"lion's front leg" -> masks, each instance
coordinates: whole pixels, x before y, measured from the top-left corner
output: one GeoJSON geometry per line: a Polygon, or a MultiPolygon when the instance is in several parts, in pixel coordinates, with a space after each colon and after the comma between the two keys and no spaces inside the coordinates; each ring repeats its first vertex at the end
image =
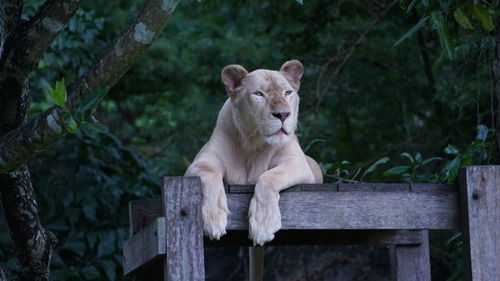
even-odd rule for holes
{"type": "Polygon", "coordinates": [[[250,203],[249,210],[249,238],[253,240],[255,245],[261,245],[274,239],[274,233],[278,231],[281,227],[281,216],[278,203],[279,203],[279,192],[275,190],[270,186],[266,186],[264,182],[259,182],[255,188],[254,195],[250,203]]]}
{"type": "Polygon", "coordinates": [[[292,160],[284,163],[262,174],[259,178],[256,184],[253,197],[250,203],[249,212],[249,238],[253,240],[255,245],[261,245],[274,239],[274,235],[281,227],[281,216],[278,203],[280,197],[279,192],[294,185],[302,183],[314,183],[314,178],[312,173],[308,167],[305,161],[292,160]]]}
{"type": "Polygon", "coordinates": [[[227,199],[224,188],[222,178],[222,173],[210,163],[193,163],[186,173],[186,176],[199,176],[201,180],[202,196],[202,214],[204,234],[210,238],[218,240],[226,233],[227,217],[229,213],[227,203],[227,199]]]}

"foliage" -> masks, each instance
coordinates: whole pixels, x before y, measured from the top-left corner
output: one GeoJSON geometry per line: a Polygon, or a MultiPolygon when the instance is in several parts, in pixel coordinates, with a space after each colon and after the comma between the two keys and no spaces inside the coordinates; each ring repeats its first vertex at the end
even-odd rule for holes
{"type": "MultiPolygon", "coordinates": [[[[120,248],[126,235],[126,204],[132,198],[151,198],[155,196],[159,177],[165,175],[181,175],[210,135],[220,108],[227,97],[219,77],[220,70],[227,64],[238,63],[250,70],[257,68],[278,69],[284,61],[295,57],[305,64],[305,72],[301,82],[301,109],[299,139],[307,153],[319,161],[328,182],[385,181],[404,182],[454,182],[461,166],[491,163],[493,151],[493,123],[491,76],[494,41],[492,30],[498,23],[498,0],[490,2],[403,0],[382,16],[378,16],[391,1],[234,1],[205,0],[181,3],[168,24],[166,30],[145,55],[110,91],[95,113],[95,117],[113,132],[99,133],[83,129],[76,132],[32,163],[30,168],[40,200],[42,222],[55,232],[59,240],[52,266],[52,280],[80,280],[113,279],[120,277],[120,248]]],[[[138,1],[113,0],[100,3],[86,2],[44,56],[32,78],[31,118],[54,104],[63,106],[66,100],[64,84],[74,82],[139,6],[138,1]],[[45,99],[47,88],[53,102],[45,99]]],[[[81,127],[92,126],[90,113],[105,92],[97,92],[69,116],[81,127]]],[[[433,246],[441,259],[454,260],[447,266],[458,271],[457,242],[444,246],[449,234],[433,246]]],[[[6,230],[0,232],[0,262],[12,270],[13,258],[6,230]]],[[[41,1],[26,1],[25,19],[41,1]]]]}
{"type": "MultiPolygon", "coordinates": [[[[121,266],[123,241],[128,237],[128,202],[133,199],[158,196],[159,192],[159,179],[151,173],[146,165],[136,153],[124,146],[118,138],[110,133],[92,134],[79,130],[60,143],[52,150],[44,154],[31,164],[33,179],[40,205],[41,219],[45,226],[56,234],[58,242],[51,264],[51,280],[118,280],[122,274],[121,266]]],[[[0,260],[10,271],[15,269],[15,260],[4,223],[0,223],[0,260]]]]}

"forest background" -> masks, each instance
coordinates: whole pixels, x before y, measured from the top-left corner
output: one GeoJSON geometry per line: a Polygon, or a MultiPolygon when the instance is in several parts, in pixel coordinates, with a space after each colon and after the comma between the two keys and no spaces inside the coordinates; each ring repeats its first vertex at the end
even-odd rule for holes
{"type": "MultiPolygon", "coordinates": [[[[298,136],[304,150],[321,164],[327,182],[454,182],[462,166],[495,163],[495,119],[498,105],[495,94],[500,95],[500,69],[500,30],[495,24],[499,15],[498,1],[331,1],[317,0],[297,1],[237,1],[208,0],[180,2],[162,35],[109,92],[96,111],[95,118],[108,128],[81,128],[29,162],[42,223],[55,234],[58,240],[51,264],[51,280],[121,280],[122,246],[128,236],[127,205],[129,200],[158,197],[162,175],[181,175],[210,135],[220,108],[227,96],[220,80],[220,71],[225,65],[238,63],[250,70],[259,68],[276,69],[288,59],[299,59],[306,66],[301,86],[301,111],[298,136]]],[[[50,98],[57,81],[74,82],[137,12],[141,4],[133,0],[85,1],[44,55],[30,78],[31,88],[29,120],[54,105],[54,98],[50,98]]],[[[326,276],[342,280],[386,280],[388,272],[384,249],[352,247],[304,248],[269,248],[266,254],[273,259],[280,258],[273,272],[268,272],[267,280],[329,280],[326,276]],[[297,258],[311,262],[310,268],[292,266],[297,258]]],[[[460,234],[452,232],[431,232],[433,280],[461,280],[462,267],[460,234]]],[[[229,249],[212,253],[218,260],[208,261],[208,280],[242,280],[247,271],[246,249],[229,249]]],[[[17,269],[16,258],[5,222],[0,217],[0,265],[9,277],[17,269]]],[[[40,5],[40,1],[24,1],[23,18],[31,17],[40,5]]]]}

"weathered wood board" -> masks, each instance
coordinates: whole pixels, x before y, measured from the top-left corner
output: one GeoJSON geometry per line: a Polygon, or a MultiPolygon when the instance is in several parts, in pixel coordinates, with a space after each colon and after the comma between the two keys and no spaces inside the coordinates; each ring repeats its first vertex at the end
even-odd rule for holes
{"type": "MultiPolygon", "coordinates": [[[[458,193],[457,185],[446,184],[324,184],[322,185],[301,185],[293,187],[281,193],[280,208],[282,215],[282,229],[451,229],[458,229],[459,225],[458,218],[459,214],[458,193]]],[[[231,212],[228,222],[228,230],[246,230],[248,206],[253,192],[253,186],[229,186],[227,195],[229,208],[231,212]]],[[[138,200],[130,202],[131,233],[135,233],[151,221],[154,217],[161,216],[160,200],[138,200]]]]}
{"type": "Polygon", "coordinates": [[[460,180],[460,187],[462,210],[462,229],[465,252],[466,271],[469,279],[475,281],[496,281],[500,280],[500,166],[472,166],[465,168],[462,172],[460,180]]]}
{"type": "Polygon", "coordinates": [[[195,177],[165,177],[162,193],[162,209],[165,216],[165,236],[167,248],[166,252],[164,271],[165,280],[174,281],[202,281],[205,279],[204,270],[204,253],[203,236],[201,216],[201,186],[199,178],[195,177]]]}
{"type": "Polygon", "coordinates": [[[166,249],[165,222],[165,217],[158,217],[151,223],[142,229],[125,242],[123,250],[124,260],[123,266],[124,274],[126,275],[139,268],[146,266],[162,257],[165,253],[166,249]]]}
{"type": "Polygon", "coordinates": [[[391,245],[390,248],[391,274],[391,281],[431,281],[430,257],[428,235],[428,231],[425,230],[418,231],[422,234],[422,243],[418,245],[391,245]]]}

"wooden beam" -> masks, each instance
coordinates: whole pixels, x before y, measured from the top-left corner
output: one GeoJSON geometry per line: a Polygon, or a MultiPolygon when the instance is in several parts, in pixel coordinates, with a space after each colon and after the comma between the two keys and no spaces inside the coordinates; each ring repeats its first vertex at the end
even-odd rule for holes
{"type": "MultiPolygon", "coordinates": [[[[323,225],[322,230],[331,226],[338,229],[458,229],[458,192],[457,185],[447,184],[325,184],[321,185],[299,185],[286,190],[281,193],[280,207],[282,213],[284,229],[303,229],[308,227],[305,223],[314,216],[310,226],[314,228],[318,224],[323,225]],[[298,224],[294,224],[295,217],[301,218],[305,214],[304,219],[298,221],[298,224]],[[369,223],[362,227],[364,221],[369,223]]],[[[247,214],[248,206],[253,190],[253,186],[227,186],[228,201],[231,212],[228,225],[228,230],[243,230],[247,228],[247,214]]],[[[130,210],[131,234],[135,233],[150,222],[155,217],[161,216],[161,205],[160,200],[141,200],[130,202],[130,210]]]]}
{"type": "Polygon", "coordinates": [[[158,217],[151,223],[142,229],[128,240],[125,242],[123,250],[124,260],[123,266],[124,274],[128,275],[136,270],[149,264],[161,258],[165,253],[166,246],[165,241],[165,217],[158,217]]]}
{"type": "Polygon", "coordinates": [[[420,230],[422,237],[422,243],[418,245],[391,245],[390,248],[391,274],[391,281],[431,281],[430,259],[428,235],[428,230],[420,230]]]}
{"type": "MultiPolygon", "coordinates": [[[[423,243],[422,231],[416,230],[303,230],[281,230],[276,235],[275,239],[266,245],[268,246],[277,245],[307,245],[340,244],[395,245],[418,245],[423,243]]],[[[164,257],[166,250],[165,217],[158,217],[150,224],[142,229],[131,238],[125,242],[124,249],[124,262],[123,266],[125,275],[132,275],[138,278],[148,273],[160,259],[164,257]]],[[[227,235],[223,236],[219,241],[210,240],[205,237],[205,247],[211,247],[242,246],[249,246],[253,245],[251,240],[248,240],[248,231],[228,231],[227,235]]],[[[151,280],[147,278],[143,280],[151,280]]]]}
{"type": "Polygon", "coordinates": [[[164,266],[164,277],[166,281],[205,281],[204,268],[204,253],[203,236],[201,212],[201,183],[199,177],[165,177],[162,193],[162,209],[166,219],[166,226],[165,235],[167,248],[164,266]]]}
{"type": "MultiPolygon", "coordinates": [[[[285,192],[281,194],[280,207],[282,218],[282,229],[454,229],[458,228],[458,197],[456,192],[285,192]]],[[[230,212],[227,228],[231,230],[248,230],[248,220],[247,215],[251,194],[228,194],[228,205],[230,212]]]]}
{"type": "MultiPolygon", "coordinates": [[[[276,234],[274,239],[265,246],[288,245],[338,245],[342,244],[389,245],[395,244],[410,245],[416,245],[422,243],[422,238],[419,231],[413,230],[279,230],[276,234]]],[[[236,230],[230,230],[219,240],[211,240],[205,236],[205,247],[249,246],[253,246],[253,242],[248,237],[248,231],[236,230]]]]}
{"type": "Polygon", "coordinates": [[[149,224],[155,220],[155,218],[163,216],[162,213],[161,204],[160,200],[133,200],[129,202],[129,224],[130,236],[136,233],[149,224]]]}
{"type": "Polygon", "coordinates": [[[461,202],[463,243],[465,248],[465,256],[466,270],[469,280],[476,281],[487,281],[500,280],[500,166],[471,166],[462,170],[460,181],[460,198],[461,202]]]}

